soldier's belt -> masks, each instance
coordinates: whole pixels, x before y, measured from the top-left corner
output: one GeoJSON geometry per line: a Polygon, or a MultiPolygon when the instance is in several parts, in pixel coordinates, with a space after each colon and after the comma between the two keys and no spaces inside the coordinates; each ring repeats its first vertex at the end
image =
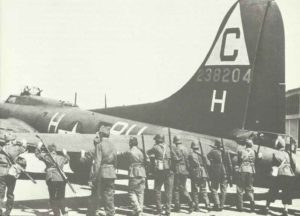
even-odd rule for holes
{"type": "Polygon", "coordinates": [[[131,166],[134,167],[140,166],[144,166],[144,164],[142,163],[132,163],[131,166]]]}

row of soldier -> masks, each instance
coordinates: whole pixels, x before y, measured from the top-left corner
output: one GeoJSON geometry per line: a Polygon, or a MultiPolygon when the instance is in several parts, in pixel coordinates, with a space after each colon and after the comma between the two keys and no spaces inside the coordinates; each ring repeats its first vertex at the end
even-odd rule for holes
{"type": "MultiPolygon", "coordinates": [[[[199,194],[204,201],[207,210],[210,211],[212,207],[207,192],[207,183],[211,191],[214,205],[213,208],[217,211],[222,211],[226,200],[226,194],[228,186],[234,175],[237,188],[237,198],[236,205],[238,211],[243,211],[243,194],[246,193],[250,200],[250,210],[254,211],[255,206],[253,185],[255,170],[255,160],[262,158],[261,153],[253,151],[253,142],[250,138],[242,141],[236,155],[232,159],[230,153],[224,149],[223,143],[217,140],[211,151],[206,156],[203,152],[201,143],[191,142],[191,149],[188,149],[182,142],[178,136],[174,137],[173,142],[170,146],[165,143],[163,135],[158,134],[154,137],[155,145],[147,151],[147,154],[138,148],[138,139],[132,136],[129,141],[129,145],[130,149],[124,153],[117,153],[113,145],[101,141],[102,137],[110,136],[108,131],[99,133],[94,142],[96,151],[88,153],[82,151],[81,158],[82,161],[91,160],[94,164],[91,171],[91,180],[90,184],[93,188],[90,200],[88,215],[97,215],[97,211],[100,207],[99,203],[103,203],[106,215],[114,215],[114,202],[113,202],[115,171],[118,156],[122,155],[126,156],[129,163],[129,179],[128,190],[134,215],[141,215],[143,211],[144,192],[147,174],[147,166],[150,162],[149,157],[154,157],[154,165],[153,173],[156,210],[158,215],[171,215],[172,195],[174,199],[174,211],[179,213],[181,209],[180,200],[180,194],[185,197],[188,202],[190,213],[194,211],[199,211],[199,194]],[[166,196],[165,208],[162,207],[161,190],[163,184],[166,196]],[[191,179],[192,197],[188,192],[186,188],[186,183],[189,176],[191,179]],[[220,197],[218,191],[220,187],[220,197]]],[[[273,155],[272,166],[277,168],[278,174],[273,176],[266,204],[266,214],[268,214],[270,204],[281,188],[283,195],[282,201],[284,205],[283,215],[287,215],[288,207],[291,203],[290,185],[292,185],[294,173],[290,165],[291,163],[289,155],[285,150],[285,143],[282,141],[277,144],[278,151],[273,155]]]]}
{"type": "MultiPolygon", "coordinates": [[[[129,164],[129,178],[128,191],[134,215],[143,215],[144,192],[147,174],[146,167],[150,161],[148,157],[154,157],[155,161],[153,174],[156,208],[158,215],[171,215],[172,196],[174,196],[174,211],[179,213],[181,209],[180,200],[180,194],[188,200],[189,212],[199,211],[199,195],[204,201],[207,211],[211,210],[207,189],[208,184],[211,191],[215,210],[222,211],[226,200],[226,194],[228,185],[234,175],[237,186],[237,209],[243,212],[243,194],[246,193],[250,199],[250,210],[254,211],[255,204],[254,199],[253,180],[255,172],[255,160],[261,157],[252,148],[253,144],[251,140],[243,141],[237,153],[233,160],[220,141],[216,141],[214,147],[207,155],[203,153],[201,143],[191,142],[191,150],[184,146],[179,137],[175,136],[171,145],[167,145],[164,141],[164,136],[159,134],[154,137],[155,145],[145,153],[138,148],[138,141],[136,137],[131,137],[129,141],[129,150],[124,153],[118,153],[114,145],[110,143],[101,141],[109,135],[109,128],[102,128],[94,140],[95,149],[90,152],[81,151],[81,163],[92,163],[89,184],[92,190],[89,200],[87,215],[98,215],[102,203],[107,216],[115,215],[114,200],[114,183],[116,176],[117,159],[120,155],[127,157],[129,164]],[[165,208],[162,207],[161,190],[162,185],[164,185],[166,196],[165,208]],[[187,177],[191,177],[192,197],[188,192],[186,188],[187,177]],[[218,191],[219,187],[221,192],[219,197],[218,191]]],[[[26,168],[26,160],[18,155],[25,152],[27,147],[26,142],[18,142],[8,134],[0,152],[0,198],[1,216],[6,187],[7,193],[6,210],[3,215],[10,215],[13,205],[14,198],[13,193],[16,181],[21,171],[26,168]]],[[[34,154],[46,164],[46,178],[50,199],[50,205],[54,215],[68,214],[64,201],[66,183],[59,171],[70,159],[65,149],[62,155],[57,154],[55,144],[47,147],[40,142],[34,154]]],[[[266,205],[266,214],[279,189],[283,190],[284,215],[288,212],[287,205],[291,204],[290,187],[292,183],[294,174],[289,156],[285,150],[285,142],[279,142],[277,146],[280,151],[273,155],[273,164],[277,171],[270,188],[268,199],[266,205]]]]}

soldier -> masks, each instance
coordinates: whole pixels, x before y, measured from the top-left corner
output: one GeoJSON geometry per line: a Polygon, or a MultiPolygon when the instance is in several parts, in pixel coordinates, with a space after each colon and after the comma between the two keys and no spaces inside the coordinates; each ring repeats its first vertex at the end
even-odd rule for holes
{"type": "Polygon", "coordinates": [[[17,142],[13,139],[8,141],[1,149],[0,154],[0,216],[4,215],[9,216],[13,207],[14,201],[14,192],[17,176],[18,178],[17,172],[19,175],[20,171],[18,169],[18,165],[16,166],[11,163],[11,161],[14,161],[22,167],[26,166],[26,161],[20,157],[19,160],[19,155],[25,152],[27,147],[27,143],[25,139],[21,142],[17,142]],[[5,195],[5,190],[7,199],[6,204],[6,210],[3,215],[2,209],[3,207],[3,202],[5,195]],[[16,175],[11,174],[15,173],[16,175]]]}
{"type": "MultiPolygon", "coordinates": [[[[95,149],[93,149],[87,152],[86,152],[83,150],[81,150],[81,155],[80,162],[87,165],[87,167],[90,167],[89,174],[88,184],[91,188],[91,194],[88,200],[88,205],[87,216],[93,216],[95,215],[98,208],[99,208],[98,203],[99,205],[97,186],[96,182],[95,169],[95,149]]],[[[96,136],[93,141],[95,147],[100,141],[99,133],[97,131],[96,136]]]]}
{"type": "Polygon", "coordinates": [[[155,157],[155,165],[154,176],[155,184],[154,186],[156,202],[156,206],[158,215],[162,215],[163,214],[161,201],[161,191],[160,191],[163,184],[165,189],[166,195],[166,215],[170,215],[171,212],[172,194],[174,179],[174,173],[172,169],[171,168],[171,152],[170,147],[165,144],[164,141],[164,136],[159,134],[158,134],[154,136],[155,144],[151,149],[150,148],[147,152],[148,155],[154,155],[155,157]]]}
{"type": "Polygon", "coordinates": [[[64,166],[64,165],[68,163],[70,159],[65,149],[62,149],[63,155],[57,155],[57,148],[55,144],[52,144],[48,146],[49,153],[47,152],[42,149],[44,143],[39,142],[35,152],[36,157],[40,160],[44,162],[46,166],[45,170],[46,174],[46,182],[48,189],[50,200],[50,205],[53,212],[54,216],[60,216],[62,212],[63,216],[67,216],[68,212],[66,208],[64,200],[65,200],[65,191],[66,183],[60,173],[56,167],[56,163],[62,171],[64,166]],[[55,160],[55,164],[51,158],[51,157],[55,160]],[[49,155],[50,152],[51,156],[49,155]]]}
{"type": "Polygon", "coordinates": [[[238,159],[237,163],[238,167],[237,178],[237,207],[238,211],[243,211],[243,195],[245,191],[247,193],[245,194],[249,197],[250,201],[250,205],[251,211],[254,211],[255,205],[254,199],[253,180],[255,172],[255,152],[252,148],[253,144],[252,140],[248,139],[244,142],[246,145],[246,149],[243,145],[238,151],[238,159]]]}
{"type": "Polygon", "coordinates": [[[287,216],[288,214],[288,205],[292,205],[292,188],[295,174],[291,167],[290,158],[288,152],[285,151],[285,144],[284,140],[281,140],[281,141],[277,143],[277,147],[278,151],[273,154],[272,163],[273,170],[272,174],[273,178],[269,188],[268,197],[267,199],[265,213],[268,214],[271,201],[272,202],[274,202],[279,192],[279,190],[282,190],[282,203],[284,207],[283,215],[287,216]]]}
{"type": "Polygon", "coordinates": [[[189,168],[189,160],[188,162],[189,151],[182,143],[179,137],[176,135],[173,139],[173,142],[176,146],[175,151],[178,158],[176,161],[175,166],[174,188],[174,192],[175,212],[180,212],[180,207],[181,209],[180,202],[180,193],[188,200],[189,208],[189,213],[192,213],[194,206],[194,204],[186,188],[186,184],[187,178],[189,174],[188,170],[189,168]]]}
{"type": "Polygon", "coordinates": [[[101,135],[99,138],[99,143],[95,147],[95,167],[96,185],[98,193],[99,199],[102,198],[106,215],[107,216],[111,216],[115,214],[114,201],[114,183],[116,176],[115,170],[117,165],[117,152],[115,147],[113,143],[106,142],[102,139],[109,137],[109,128],[103,126],[100,130],[101,135]]]}
{"type": "Polygon", "coordinates": [[[133,215],[137,216],[141,216],[143,211],[144,196],[145,184],[146,175],[144,154],[143,153],[138,147],[138,141],[136,137],[130,137],[129,142],[129,144],[130,150],[124,153],[118,155],[120,156],[124,156],[129,162],[129,173],[128,171],[129,179],[129,196],[133,209],[134,213],[133,215]]]}
{"type": "Polygon", "coordinates": [[[207,158],[209,159],[211,166],[210,165],[211,171],[210,175],[211,181],[211,187],[214,203],[215,204],[214,208],[218,211],[222,211],[226,200],[226,194],[228,185],[228,181],[227,178],[232,178],[229,175],[232,169],[232,164],[229,152],[225,151],[222,149],[220,141],[216,140],[215,143],[215,148],[214,148],[208,153],[207,158]],[[221,196],[219,199],[218,190],[220,184],[221,196]],[[228,173],[226,172],[229,171],[228,173]]]}
{"type": "Polygon", "coordinates": [[[192,151],[190,152],[189,159],[190,170],[191,182],[193,199],[195,203],[195,211],[199,211],[200,210],[198,204],[199,204],[198,191],[198,186],[199,188],[200,195],[203,200],[204,200],[207,210],[210,210],[210,203],[206,187],[207,183],[208,175],[205,168],[205,163],[209,166],[209,162],[206,156],[201,154],[199,151],[199,145],[192,141],[191,146],[192,151]]]}

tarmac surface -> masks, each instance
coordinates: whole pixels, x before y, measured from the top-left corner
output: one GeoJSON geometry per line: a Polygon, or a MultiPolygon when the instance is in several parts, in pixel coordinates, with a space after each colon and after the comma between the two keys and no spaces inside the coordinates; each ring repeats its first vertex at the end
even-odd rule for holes
{"type": "MultiPolygon", "coordinates": [[[[45,167],[43,163],[41,162],[30,153],[22,155],[27,159],[27,170],[35,174],[34,176],[38,184],[34,184],[30,181],[21,179],[17,180],[15,191],[15,204],[11,216],[44,216],[53,215],[49,207],[49,198],[47,186],[44,180],[44,174],[41,175],[45,167]]],[[[219,216],[256,215],[263,215],[263,208],[265,204],[267,189],[261,188],[255,188],[256,212],[254,213],[249,212],[249,202],[245,203],[246,212],[240,212],[236,211],[236,188],[234,184],[233,188],[228,188],[228,193],[225,208],[222,212],[214,212],[216,211],[207,212],[204,208],[203,210],[204,204],[200,203],[201,212],[195,212],[189,215],[193,216],[196,215],[219,216]]],[[[91,192],[88,186],[76,184],[72,184],[76,191],[75,195],[67,185],[66,188],[66,204],[69,210],[69,216],[82,216],[86,215],[87,199],[91,192]]],[[[127,192],[128,179],[122,179],[120,180],[116,180],[115,204],[116,210],[116,215],[131,215],[131,209],[127,192]]],[[[154,180],[148,180],[149,189],[145,194],[145,201],[144,216],[155,215],[155,201],[153,188],[154,184],[154,180]]],[[[278,200],[271,205],[271,209],[270,215],[277,216],[281,215],[282,207],[281,201],[278,200]]],[[[300,215],[300,195],[299,198],[293,200],[293,204],[290,209],[290,215],[300,215]]],[[[171,215],[177,216],[182,215],[188,215],[188,206],[184,204],[181,213],[172,213],[171,215]]],[[[118,170],[118,174],[127,175],[127,171],[118,170]]],[[[64,170],[68,173],[72,172],[67,165],[64,170]]],[[[187,189],[191,188],[189,179],[187,183],[187,189]]],[[[162,197],[164,202],[164,194],[162,197]]]]}
{"type": "MultiPolygon", "coordinates": [[[[49,208],[48,199],[48,193],[46,184],[44,180],[38,180],[36,185],[27,180],[18,180],[15,191],[15,205],[11,215],[14,216],[34,216],[32,215],[43,216],[52,215],[52,214],[49,208]]],[[[210,215],[208,216],[228,215],[232,216],[239,215],[263,215],[263,207],[265,204],[265,194],[268,189],[255,188],[256,194],[256,212],[254,213],[249,212],[249,206],[247,201],[245,207],[246,208],[245,212],[237,212],[235,206],[235,185],[229,191],[227,200],[227,204],[222,212],[218,212],[212,211],[208,212],[204,209],[201,209],[201,212],[195,212],[189,215],[210,215]]],[[[66,203],[69,209],[69,216],[86,215],[87,198],[90,194],[90,190],[88,186],[73,184],[76,191],[76,196],[67,185],[66,192],[66,203]]],[[[116,210],[116,215],[129,215],[131,214],[128,196],[126,190],[127,180],[117,180],[115,200],[116,210]]],[[[144,210],[145,214],[143,215],[155,215],[154,195],[153,190],[153,181],[149,179],[149,186],[150,190],[146,193],[146,205],[144,210]]],[[[281,201],[277,201],[272,204],[270,215],[275,215],[273,216],[281,215],[282,206],[281,201]]],[[[291,206],[290,215],[300,215],[300,198],[293,200],[293,205],[291,206]]],[[[188,215],[188,206],[184,204],[180,213],[172,213],[171,215],[177,216],[178,215],[188,215]]],[[[200,207],[204,207],[204,205],[200,203],[200,207]]],[[[189,182],[187,186],[189,187],[189,182]]]]}

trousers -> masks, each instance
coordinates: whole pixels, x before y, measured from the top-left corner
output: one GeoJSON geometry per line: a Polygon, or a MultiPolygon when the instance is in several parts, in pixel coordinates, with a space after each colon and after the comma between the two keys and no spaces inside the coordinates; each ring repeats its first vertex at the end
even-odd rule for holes
{"type": "Polygon", "coordinates": [[[137,213],[138,212],[143,212],[144,197],[145,183],[145,178],[139,177],[135,177],[137,178],[129,178],[129,192],[128,192],[131,204],[133,208],[133,211],[137,213]]]}
{"type": "Polygon", "coordinates": [[[6,199],[7,197],[6,206],[6,212],[9,213],[10,213],[13,207],[14,201],[14,191],[16,183],[16,179],[12,176],[8,175],[3,175],[5,176],[0,176],[0,211],[2,211],[2,209],[4,206],[3,202],[4,204],[5,191],[6,193],[6,199]]]}
{"type": "Polygon", "coordinates": [[[187,192],[186,186],[187,176],[178,174],[175,174],[174,181],[174,202],[176,207],[179,208],[180,208],[180,194],[187,198],[189,206],[190,204],[191,206],[193,202],[188,191],[187,192]]]}
{"type": "Polygon", "coordinates": [[[237,208],[243,209],[243,196],[245,192],[248,197],[249,197],[250,201],[250,203],[252,203],[254,202],[254,198],[253,181],[253,173],[252,173],[240,172],[242,173],[238,173],[237,178],[237,200],[237,208]]]}
{"type": "MultiPolygon", "coordinates": [[[[115,189],[114,186],[114,180],[116,179],[108,178],[99,178],[97,181],[97,187],[98,195],[98,200],[102,200],[103,202],[104,207],[106,215],[107,216],[111,216],[115,215],[114,198],[115,189]]],[[[98,208],[100,205],[99,203],[98,208]]]]}
{"type": "Polygon", "coordinates": [[[293,186],[294,182],[294,177],[292,176],[278,176],[273,178],[269,189],[267,201],[269,203],[274,202],[280,190],[282,190],[281,198],[282,202],[282,204],[286,204],[291,205],[292,203],[292,191],[291,187],[293,186]]]}
{"type": "Polygon", "coordinates": [[[202,200],[203,199],[205,203],[206,206],[209,206],[210,203],[206,187],[207,182],[206,178],[199,178],[195,179],[191,179],[192,196],[194,201],[197,207],[199,203],[199,193],[202,200]]]}
{"type": "Polygon", "coordinates": [[[211,185],[211,190],[213,199],[215,206],[219,206],[219,207],[223,208],[226,200],[226,196],[228,184],[227,179],[224,178],[223,180],[219,181],[214,181],[212,178],[211,185]],[[221,195],[220,193],[220,199],[219,197],[218,190],[220,186],[221,195]]]}
{"type": "Polygon", "coordinates": [[[65,191],[66,183],[62,181],[48,181],[45,183],[47,183],[50,200],[50,205],[52,209],[55,216],[59,216],[61,211],[62,214],[64,214],[67,212],[64,200],[65,198],[65,191]]]}
{"type": "Polygon", "coordinates": [[[158,212],[160,213],[162,212],[161,193],[161,189],[162,185],[164,185],[166,197],[166,210],[167,214],[170,214],[171,211],[172,195],[174,180],[174,173],[170,170],[161,170],[155,172],[155,177],[154,175],[155,183],[154,187],[156,202],[156,207],[158,212]]]}

